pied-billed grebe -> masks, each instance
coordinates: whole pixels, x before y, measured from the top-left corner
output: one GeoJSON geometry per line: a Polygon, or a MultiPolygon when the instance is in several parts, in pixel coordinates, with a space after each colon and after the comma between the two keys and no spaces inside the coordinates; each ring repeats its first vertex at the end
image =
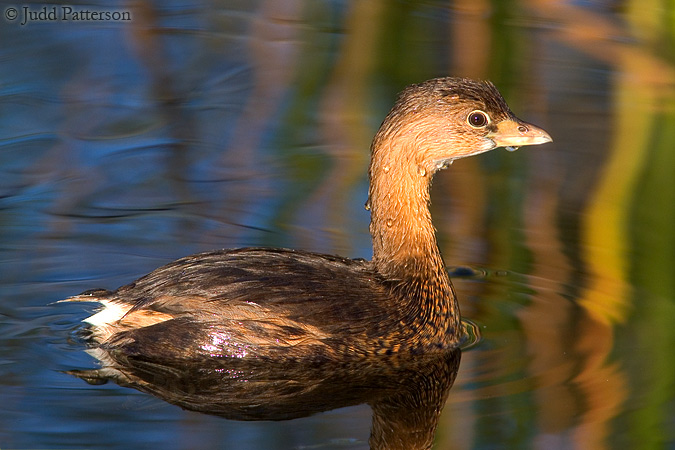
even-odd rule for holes
{"type": "Polygon", "coordinates": [[[393,354],[415,354],[456,346],[461,334],[459,312],[455,295],[438,248],[428,206],[431,176],[454,160],[500,147],[516,147],[551,142],[548,133],[516,118],[492,83],[459,78],[440,78],[409,86],[403,91],[377,133],[371,146],[370,185],[367,207],[371,210],[372,262],[295,250],[258,248],[212,251],[182,258],[114,291],[100,290],[88,291],[67,300],[100,302],[105,308],[89,318],[91,346],[102,348],[109,357],[165,366],[216,361],[224,367],[236,358],[262,361],[266,364],[300,362],[311,366],[393,354]]]}

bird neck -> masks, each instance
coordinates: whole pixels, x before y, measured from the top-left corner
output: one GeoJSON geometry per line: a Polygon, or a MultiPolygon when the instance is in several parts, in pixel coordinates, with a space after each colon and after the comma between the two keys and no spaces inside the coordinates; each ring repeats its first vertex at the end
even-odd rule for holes
{"type": "Polygon", "coordinates": [[[415,143],[402,139],[376,139],[373,144],[370,171],[370,185],[368,205],[371,211],[370,231],[373,239],[373,262],[377,271],[391,283],[402,309],[408,312],[414,328],[433,334],[433,340],[442,345],[455,341],[460,333],[460,314],[455,294],[438,247],[429,209],[432,170],[416,157],[421,154],[413,148],[415,143]]]}
{"type": "Polygon", "coordinates": [[[406,134],[387,138],[378,135],[373,144],[370,171],[369,207],[371,212],[370,230],[373,241],[373,261],[377,270],[387,279],[399,281],[401,286],[413,291],[416,297],[425,296],[432,300],[446,298],[451,301],[450,312],[455,313],[454,294],[437,242],[429,208],[431,179],[436,169],[422,158],[423,153],[417,147],[414,138],[408,138],[406,134]]]}
{"type": "Polygon", "coordinates": [[[373,240],[373,261],[380,272],[394,278],[405,278],[410,271],[420,272],[424,269],[432,269],[443,264],[437,245],[429,207],[430,174],[425,174],[425,169],[397,161],[390,160],[379,162],[373,160],[369,201],[371,216],[370,230],[373,240]]]}
{"type": "Polygon", "coordinates": [[[373,261],[380,272],[386,276],[394,278],[404,278],[408,274],[444,266],[436,241],[435,231],[429,210],[431,181],[434,169],[424,160],[424,152],[416,138],[417,133],[404,130],[388,117],[376,135],[371,148],[371,160],[369,170],[370,186],[367,206],[371,212],[370,230],[373,241],[373,261]]]}

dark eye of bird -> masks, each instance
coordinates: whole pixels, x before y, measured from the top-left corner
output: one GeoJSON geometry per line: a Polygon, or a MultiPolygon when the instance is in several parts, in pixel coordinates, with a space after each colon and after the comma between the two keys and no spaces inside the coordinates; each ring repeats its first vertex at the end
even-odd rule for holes
{"type": "Polygon", "coordinates": [[[472,127],[479,128],[486,126],[489,122],[489,117],[484,111],[477,110],[470,113],[467,118],[467,121],[472,127]]]}

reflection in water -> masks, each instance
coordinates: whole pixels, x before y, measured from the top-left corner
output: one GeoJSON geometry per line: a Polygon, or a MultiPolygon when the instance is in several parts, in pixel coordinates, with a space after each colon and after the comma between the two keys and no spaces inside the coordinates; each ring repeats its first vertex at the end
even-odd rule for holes
{"type": "Polygon", "coordinates": [[[459,367],[461,350],[453,349],[422,355],[399,355],[367,358],[350,361],[314,364],[312,360],[289,360],[272,364],[264,359],[239,358],[205,359],[196,363],[161,364],[97,347],[88,351],[103,363],[101,368],[92,370],[75,370],[67,372],[93,384],[102,384],[110,380],[118,384],[152,394],[168,402],[186,409],[236,420],[287,420],[346,406],[368,403],[374,412],[369,445],[374,449],[423,449],[431,447],[439,417],[459,367]]]}

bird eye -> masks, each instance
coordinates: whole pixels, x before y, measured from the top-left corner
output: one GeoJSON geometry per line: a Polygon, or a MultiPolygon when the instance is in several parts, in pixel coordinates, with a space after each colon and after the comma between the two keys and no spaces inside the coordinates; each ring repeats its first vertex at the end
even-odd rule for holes
{"type": "Polygon", "coordinates": [[[480,128],[486,126],[490,121],[489,116],[484,112],[479,110],[475,110],[468,115],[467,120],[468,124],[475,128],[480,128]]]}

